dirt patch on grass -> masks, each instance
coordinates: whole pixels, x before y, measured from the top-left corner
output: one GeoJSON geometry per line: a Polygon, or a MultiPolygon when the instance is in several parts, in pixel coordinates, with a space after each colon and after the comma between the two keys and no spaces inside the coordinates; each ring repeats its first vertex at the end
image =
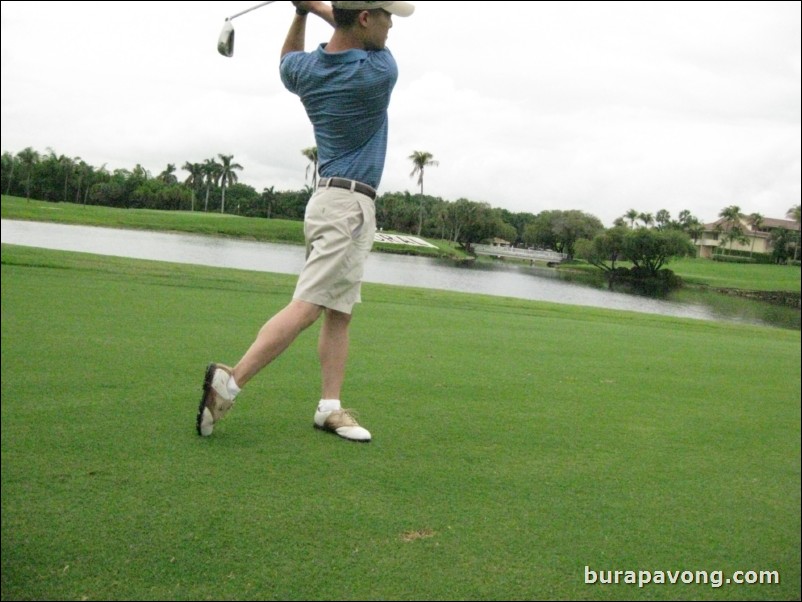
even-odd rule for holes
{"type": "Polygon", "coordinates": [[[414,541],[433,537],[437,533],[433,530],[429,529],[421,529],[419,530],[409,531],[401,534],[401,539],[406,542],[410,542],[414,541]]]}

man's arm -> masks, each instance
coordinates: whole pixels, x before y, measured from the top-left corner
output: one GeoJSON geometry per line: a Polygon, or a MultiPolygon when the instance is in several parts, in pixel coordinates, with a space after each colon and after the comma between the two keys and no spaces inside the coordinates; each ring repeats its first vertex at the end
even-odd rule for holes
{"type": "MultiPolygon", "coordinates": [[[[305,47],[306,21],[306,15],[299,14],[296,12],[281,51],[281,57],[290,52],[304,51],[305,47]]],[[[318,16],[331,25],[335,25],[332,8],[328,3],[320,1],[308,1],[293,1],[293,5],[299,10],[308,12],[318,16]]]]}

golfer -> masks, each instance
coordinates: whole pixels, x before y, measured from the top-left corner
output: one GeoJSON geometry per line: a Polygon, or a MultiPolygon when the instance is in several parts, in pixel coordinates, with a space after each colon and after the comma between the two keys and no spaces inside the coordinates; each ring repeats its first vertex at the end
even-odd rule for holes
{"type": "Polygon", "coordinates": [[[398,74],[396,62],[385,45],[394,16],[405,17],[414,13],[413,4],[389,1],[341,2],[294,1],[295,15],[282,49],[280,71],[284,86],[299,97],[313,126],[318,151],[319,183],[306,208],[304,227],[308,255],[291,302],[263,325],[253,343],[234,368],[215,362],[207,367],[196,423],[198,435],[211,436],[216,423],[231,409],[240,390],[261,370],[287,349],[300,333],[323,315],[318,347],[322,384],[321,397],[314,414],[314,426],[353,441],[371,441],[371,435],[340,402],[349,346],[349,328],[353,306],[361,301],[360,292],[364,263],[371,249],[375,231],[375,201],[385,162],[388,128],[388,105],[398,74]],[[335,27],[331,39],[310,53],[304,52],[306,20],[310,12],[335,27]]]}

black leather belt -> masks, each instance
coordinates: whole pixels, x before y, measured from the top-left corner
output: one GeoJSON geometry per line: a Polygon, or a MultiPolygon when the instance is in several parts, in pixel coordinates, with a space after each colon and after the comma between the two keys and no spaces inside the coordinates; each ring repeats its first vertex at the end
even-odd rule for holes
{"type": "Polygon", "coordinates": [[[357,181],[343,178],[338,178],[320,178],[318,182],[318,188],[323,188],[332,187],[350,190],[363,194],[375,200],[377,193],[375,189],[368,185],[357,181]]]}

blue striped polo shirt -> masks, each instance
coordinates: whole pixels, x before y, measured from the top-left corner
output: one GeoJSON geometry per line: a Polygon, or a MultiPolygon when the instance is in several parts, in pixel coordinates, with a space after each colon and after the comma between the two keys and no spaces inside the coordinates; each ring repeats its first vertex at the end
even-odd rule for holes
{"type": "Polygon", "coordinates": [[[389,49],[371,50],[353,49],[337,53],[326,53],[322,44],[313,52],[289,52],[281,58],[280,70],[282,81],[288,90],[299,96],[313,125],[318,152],[318,170],[321,177],[341,177],[357,180],[378,189],[384,166],[387,146],[388,118],[387,110],[398,75],[397,65],[389,49]]]}

